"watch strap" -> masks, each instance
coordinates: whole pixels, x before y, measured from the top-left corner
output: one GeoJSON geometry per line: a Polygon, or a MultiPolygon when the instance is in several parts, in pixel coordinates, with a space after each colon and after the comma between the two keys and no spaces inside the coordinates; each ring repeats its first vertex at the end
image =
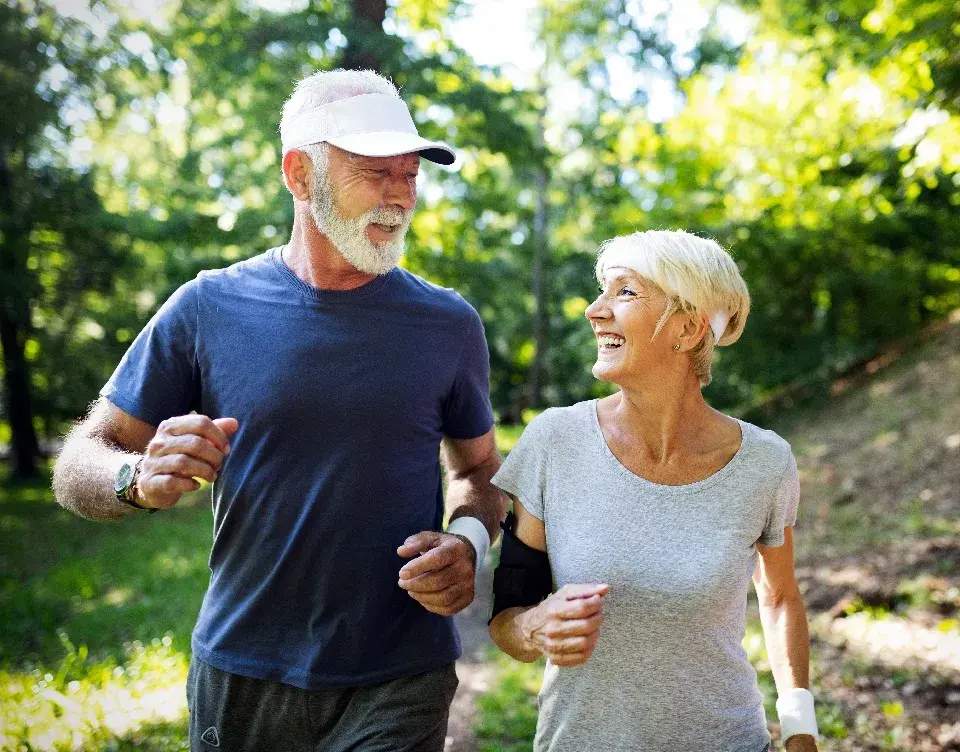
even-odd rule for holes
{"type": "Polygon", "coordinates": [[[145,507],[136,502],[135,495],[136,485],[139,479],[144,459],[142,455],[139,460],[136,462],[131,480],[121,491],[116,491],[116,495],[119,501],[138,510],[146,511],[149,514],[155,513],[159,509],[145,507]]]}

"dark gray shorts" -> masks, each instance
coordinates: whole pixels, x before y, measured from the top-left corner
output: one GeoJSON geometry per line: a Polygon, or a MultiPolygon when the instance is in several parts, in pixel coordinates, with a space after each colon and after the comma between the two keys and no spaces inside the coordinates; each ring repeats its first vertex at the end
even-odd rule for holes
{"type": "Polygon", "coordinates": [[[449,709],[458,684],[454,663],[435,671],[366,686],[308,690],[280,683],[246,677],[222,671],[193,657],[187,681],[190,748],[192,752],[210,752],[218,749],[227,752],[443,752],[449,709]]]}

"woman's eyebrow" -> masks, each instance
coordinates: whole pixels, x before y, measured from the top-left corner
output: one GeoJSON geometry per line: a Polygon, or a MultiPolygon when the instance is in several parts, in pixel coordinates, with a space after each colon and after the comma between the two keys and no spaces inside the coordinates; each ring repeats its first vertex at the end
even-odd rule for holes
{"type": "Polygon", "coordinates": [[[602,280],[600,284],[606,285],[610,285],[615,284],[621,281],[630,281],[631,277],[626,274],[619,274],[608,280],[602,280]]]}

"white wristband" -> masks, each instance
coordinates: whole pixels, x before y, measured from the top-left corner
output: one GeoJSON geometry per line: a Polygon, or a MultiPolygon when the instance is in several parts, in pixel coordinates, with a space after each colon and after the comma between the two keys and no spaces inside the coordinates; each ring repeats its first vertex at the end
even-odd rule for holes
{"type": "Polygon", "coordinates": [[[472,544],[476,554],[475,574],[481,570],[490,545],[490,538],[485,526],[477,517],[465,516],[454,520],[447,526],[446,533],[460,535],[468,539],[472,544]]]}
{"type": "Polygon", "coordinates": [[[781,741],[785,741],[795,735],[808,734],[813,736],[815,740],[819,739],[817,724],[815,715],[813,694],[808,690],[801,688],[792,688],[778,698],[776,704],[781,730],[781,741]]]}

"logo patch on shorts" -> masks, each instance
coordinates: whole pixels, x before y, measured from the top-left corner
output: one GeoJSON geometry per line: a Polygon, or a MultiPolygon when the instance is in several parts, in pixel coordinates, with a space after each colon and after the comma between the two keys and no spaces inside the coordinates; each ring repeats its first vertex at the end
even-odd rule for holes
{"type": "Polygon", "coordinates": [[[220,742],[218,732],[216,727],[211,726],[203,732],[200,740],[213,747],[220,747],[220,742]]]}

